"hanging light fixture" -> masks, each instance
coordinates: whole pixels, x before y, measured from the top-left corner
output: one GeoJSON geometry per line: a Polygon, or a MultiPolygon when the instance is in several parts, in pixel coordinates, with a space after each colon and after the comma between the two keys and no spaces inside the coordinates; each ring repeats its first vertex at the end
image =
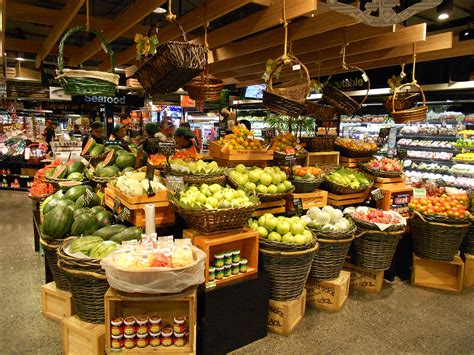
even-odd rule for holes
{"type": "Polygon", "coordinates": [[[453,9],[453,0],[443,0],[443,1],[437,8],[438,20],[447,20],[452,15],[453,9]]]}

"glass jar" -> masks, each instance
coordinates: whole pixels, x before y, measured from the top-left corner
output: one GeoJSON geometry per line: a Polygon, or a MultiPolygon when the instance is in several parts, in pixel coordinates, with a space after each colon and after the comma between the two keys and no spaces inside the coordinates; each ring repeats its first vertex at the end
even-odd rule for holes
{"type": "Polygon", "coordinates": [[[241,259],[240,263],[239,268],[240,273],[246,273],[248,268],[248,260],[246,259],[241,259]]]}
{"type": "Polygon", "coordinates": [[[223,267],[224,265],[224,254],[220,253],[222,254],[218,254],[214,255],[214,266],[217,268],[223,267]]]}
{"type": "Polygon", "coordinates": [[[224,277],[224,267],[219,267],[221,268],[216,268],[216,271],[215,276],[216,280],[222,280],[224,277]]]}
{"type": "Polygon", "coordinates": [[[232,263],[232,259],[233,253],[231,252],[226,252],[224,255],[224,265],[231,265],[232,263]]]}
{"type": "Polygon", "coordinates": [[[232,266],[230,265],[225,265],[224,268],[224,277],[230,277],[232,274],[232,266]]]}
{"type": "Polygon", "coordinates": [[[215,272],[216,268],[214,267],[209,267],[208,281],[214,281],[216,277],[215,272]]]}
{"type": "Polygon", "coordinates": [[[232,267],[231,269],[232,275],[238,275],[240,272],[240,262],[236,262],[238,263],[232,263],[232,267]]]}
{"type": "Polygon", "coordinates": [[[240,261],[240,250],[234,250],[232,253],[232,263],[239,263],[240,261]]]}

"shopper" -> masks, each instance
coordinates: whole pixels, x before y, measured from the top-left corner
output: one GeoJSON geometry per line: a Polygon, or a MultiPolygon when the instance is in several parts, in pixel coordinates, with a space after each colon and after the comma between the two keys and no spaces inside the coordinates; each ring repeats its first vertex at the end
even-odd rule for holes
{"type": "Polygon", "coordinates": [[[110,139],[111,140],[115,142],[115,144],[119,145],[123,148],[128,151],[130,151],[128,144],[124,139],[126,135],[127,131],[127,127],[122,124],[116,124],[114,128],[112,133],[110,139]]]}
{"type": "Polygon", "coordinates": [[[150,122],[152,123],[147,123],[145,126],[145,131],[146,137],[142,144],[142,149],[149,155],[154,153],[156,152],[152,151],[152,146],[149,139],[154,137],[156,136],[154,135],[158,133],[159,127],[157,123],[150,122]]]}
{"type": "Polygon", "coordinates": [[[180,127],[184,128],[191,129],[190,123],[188,122],[181,122],[180,125],[180,127]]]}
{"type": "Polygon", "coordinates": [[[194,139],[195,137],[192,131],[191,130],[186,128],[181,127],[176,130],[176,131],[174,135],[177,149],[188,149],[192,148],[196,149],[196,143],[194,139]]]}
{"type": "Polygon", "coordinates": [[[79,125],[75,124],[74,124],[73,128],[69,133],[69,134],[72,138],[74,135],[82,135],[82,133],[79,127],[79,125]]]}
{"type": "Polygon", "coordinates": [[[90,138],[94,139],[96,143],[103,144],[105,139],[103,135],[104,133],[104,127],[102,123],[98,121],[94,121],[91,125],[91,130],[89,135],[85,135],[82,142],[82,148],[84,148],[90,138]]]}
{"type": "Polygon", "coordinates": [[[242,120],[241,120],[237,123],[242,124],[249,130],[250,132],[251,130],[251,125],[250,121],[249,121],[245,119],[244,119],[242,120]]]}
{"type": "Polygon", "coordinates": [[[48,146],[47,150],[47,154],[48,153],[52,151],[50,143],[54,140],[56,136],[55,134],[55,130],[58,126],[56,122],[51,120],[47,120],[45,121],[46,127],[43,134],[45,138],[45,140],[48,146]]]}

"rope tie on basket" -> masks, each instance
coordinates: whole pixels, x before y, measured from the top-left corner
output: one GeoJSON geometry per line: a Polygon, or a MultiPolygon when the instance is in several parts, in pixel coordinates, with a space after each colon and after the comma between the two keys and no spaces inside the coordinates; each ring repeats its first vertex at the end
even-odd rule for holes
{"type": "Polygon", "coordinates": [[[342,56],[342,61],[341,65],[344,70],[346,70],[348,69],[346,61],[346,48],[349,44],[346,39],[346,35],[345,28],[342,29],[343,33],[343,42],[340,53],[342,56]]]}
{"type": "Polygon", "coordinates": [[[172,22],[172,21],[176,20],[176,16],[172,11],[172,0],[168,0],[168,14],[166,15],[166,19],[168,22],[172,22]]]}
{"type": "Polygon", "coordinates": [[[283,64],[287,65],[291,63],[291,60],[288,55],[288,48],[287,50],[288,42],[288,23],[286,15],[286,0],[283,0],[282,5],[282,11],[284,34],[284,50],[283,55],[281,58],[283,62],[283,64]]]}
{"type": "Polygon", "coordinates": [[[417,84],[417,81],[415,77],[416,60],[416,46],[414,42],[413,47],[413,63],[412,78],[412,82],[415,84],[417,84]]]}
{"type": "Polygon", "coordinates": [[[90,27],[89,10],[89,0],[86,0],[86,28],[88,32],[90,27]]]}

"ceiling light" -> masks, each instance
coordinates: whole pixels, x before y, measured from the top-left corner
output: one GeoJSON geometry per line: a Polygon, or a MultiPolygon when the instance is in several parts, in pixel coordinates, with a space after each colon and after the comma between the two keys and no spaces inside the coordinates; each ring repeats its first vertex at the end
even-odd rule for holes
{"type": "Polygon", "coordinates": [[[16,60],[19,61],[24,61],[25,59],[21,57],[16,57],[16,60]]]}
{"type": "Polygon", "coordinates": [[[153,9],[153,13],[160,14],[162,14],[168,12],[164,9],[160,7],[157,7],[154,11],[153,9]]]}
{"type": "Polygon", "coordinates": [[[445,20],[449,18],[451,16],[447,13],[444,12],[440,14],[439,13],[438,18],[440,20],[445,20]]]}
{"type": "Polygon", "coordinates": [[[125,72],[125,69],[121,68],[115,68],[113,69],[117,72],[125,72]]]}
{"type": "Polygon", "coordinates": [[[437,8],[438,20],[445,20],[449,18],[452,14],[453,10],[453,0],[443,0],[443,1],[437,8]]]}

